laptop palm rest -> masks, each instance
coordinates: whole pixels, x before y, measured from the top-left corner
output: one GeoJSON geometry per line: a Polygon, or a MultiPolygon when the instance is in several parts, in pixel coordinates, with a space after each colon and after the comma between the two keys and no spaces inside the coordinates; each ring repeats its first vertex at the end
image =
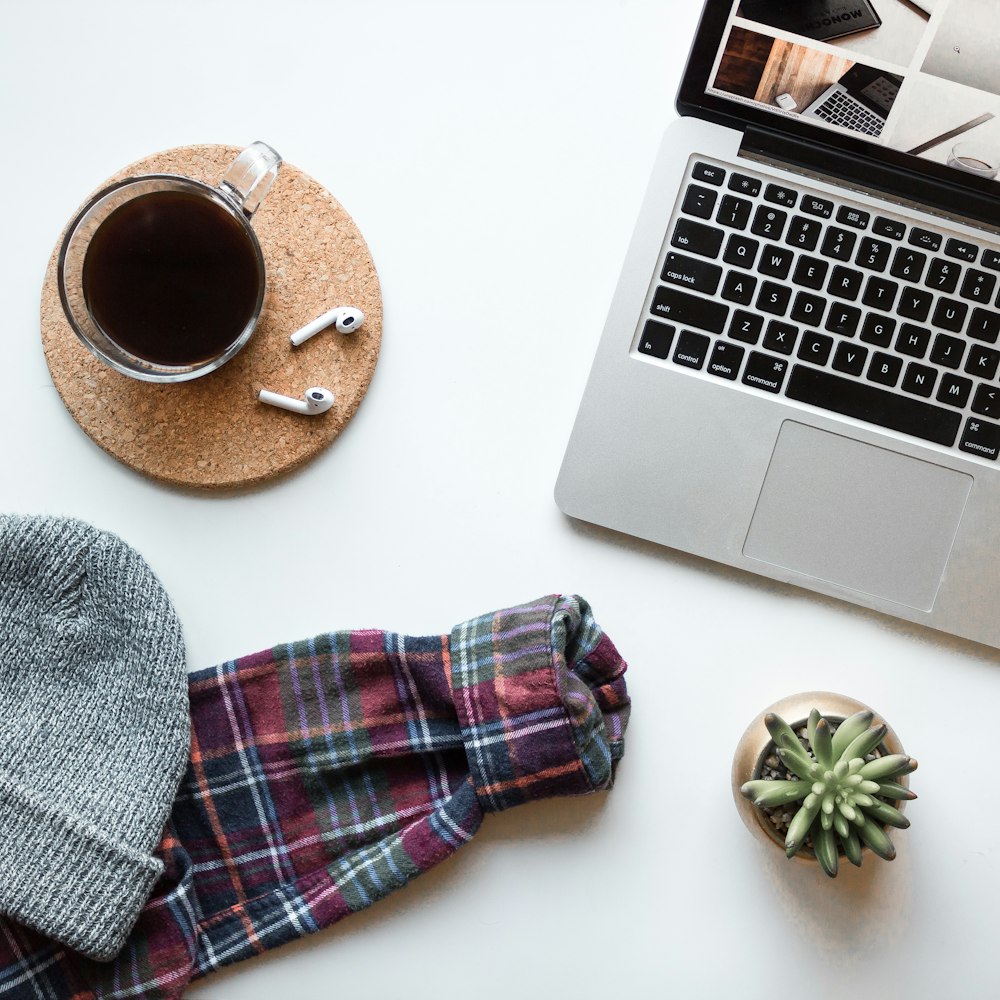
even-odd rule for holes
{"type": "Polygon", "coordinates": [[[924,611],[931,611],[973,483],[972,476],[792,421],[785,421],[779,433],[743,549],[747,557],[841,587],[924,611]]]}

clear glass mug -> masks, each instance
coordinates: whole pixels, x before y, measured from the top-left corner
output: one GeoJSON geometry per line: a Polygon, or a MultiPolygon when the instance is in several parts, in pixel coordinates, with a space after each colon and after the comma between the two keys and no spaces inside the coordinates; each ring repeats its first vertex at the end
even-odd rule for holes
{"type": "Polygon", "coordinates": [[[116,371],[143,381],[169,383],[190,380],[214,371],[235,356],[251,337],[262,311],[266,280],[264,259],[250,220],[275,181],[282,157],[267,144],[256,141],[237,157],[217,187],[181,175],[153,174],[131,177],[104,188],[87,203],[69,225],[59,251],[57,278],[62,307],[73,330],[87,349],[116,371]]]}

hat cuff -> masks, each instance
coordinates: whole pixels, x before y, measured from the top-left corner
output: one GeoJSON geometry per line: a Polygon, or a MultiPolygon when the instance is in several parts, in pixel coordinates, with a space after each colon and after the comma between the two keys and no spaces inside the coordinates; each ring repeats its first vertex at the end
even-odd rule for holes
{"type": "Polygon", "coordinates": [[[93,959],[105,962],[119,953],[161,873],[163,862],[128,846],[108,840],[96,827],[46,804],[14,780],[0,774],[0,912],[93,959]]]}

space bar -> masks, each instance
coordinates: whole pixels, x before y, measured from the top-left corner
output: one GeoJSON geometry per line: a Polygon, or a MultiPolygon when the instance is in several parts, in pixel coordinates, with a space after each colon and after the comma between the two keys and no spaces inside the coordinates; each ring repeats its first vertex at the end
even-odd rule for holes
{"type": "Polygon", "coordinates": [[[833,375],[828,372],[797,365],[793,368],[786,390],[786,397],[940,444],[950,446],[954,444],[961,422],[959,413],[913,399],[901,396],[863,383],[833,375]]]}

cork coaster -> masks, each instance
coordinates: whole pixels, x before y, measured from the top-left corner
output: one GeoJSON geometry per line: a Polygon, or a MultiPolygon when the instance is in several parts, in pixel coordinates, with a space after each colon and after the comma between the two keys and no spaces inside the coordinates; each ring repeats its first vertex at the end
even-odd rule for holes
{"type": "MultiPolygon", "coordinates": [[[[365,241],[349,214],[318,182],[288,163],[283,163],[273,187],[252,220],[265,258],[267,285],[262,317],[248,344],[234,358],[213,373],[188,382],[168,384],[142,382],[116,372],[94,357],[79,341],[62,312],[56,278],[58,243],[46,272],[41,301],[41,334],[45,356],[55,385],[69,412],[92,440],[119,461],[145,475],[173,485],[210,489],[247,487],[278,477],[310,460],[334,440],[355,413],[373,377],[381,342],[382,306],[378,276],[365,241]],[[366,318],[360,331],[346,336],[326,330],[296,349],[289,345],[289,334],[339,304],[362,308],[366,318]],[[257,392],[263,388],[298,398],[310,386],[323,386],[335,392],[334,408],[319,416],[302,416],[258,403],[257,392]]],[[[134,163],[104,183],[147,172],[180,174],[215,185],[241,150],[237,146],[199,145],[168,150],[134,163]]]]}

